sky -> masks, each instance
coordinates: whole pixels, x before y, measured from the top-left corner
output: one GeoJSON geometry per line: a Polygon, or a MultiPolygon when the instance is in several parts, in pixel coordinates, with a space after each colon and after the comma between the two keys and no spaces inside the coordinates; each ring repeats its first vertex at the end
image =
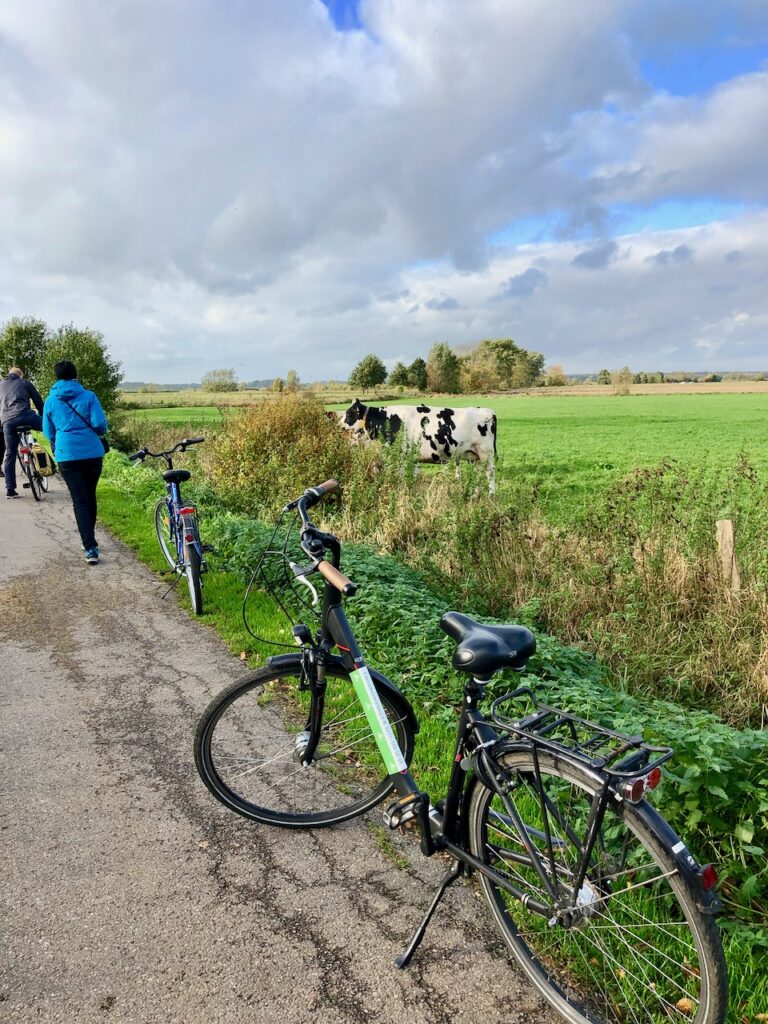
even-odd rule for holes
{"type": "Polygon", "coordinates": [[[269,378],[295,368],[303,381],[346,378],[362,356],[374,351],[390,366],[425,356],[437,340],[464,347],[486,337],[509,337],[575,374],[628,365],[637,370],[768,369],[768,0],[282,0],[4,0],[0,6],[0,321],[23,315],[100,330],[129,380],[193,383],[212,368],[232,367],[241,380],[269,378]]]}

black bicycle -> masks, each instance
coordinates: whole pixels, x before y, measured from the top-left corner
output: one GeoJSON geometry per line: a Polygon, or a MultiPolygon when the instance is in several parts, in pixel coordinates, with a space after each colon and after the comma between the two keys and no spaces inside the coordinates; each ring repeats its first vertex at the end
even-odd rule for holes
{"type": "Polygon", "coordinates": [[[186,578],[192,607],[195,614],[201,615],[203,610],[201,574],[206,568],[204,553],[208,548],[201,543],[196,506],[182,502],[181,484],[191,478],[191,472],[185,469],[174,469],[172,457],[176,452],[185,452],[189,446],[204,443],[204,438],[183,439],[168,451],[153,453],[145,447],[130,456],[131,461],[143,461],[147,457],[164,459],[168,469],[162,474],[166,485],[166,497],[157,502],[154,516],[156,532],[161,551],[172,572],[186,578]]]}
{"type": "Polygon", "coordinates": [[[308,510],[339,485],[329,480],[286,506],[280,519],[298,513],[303,565],[293,557],[288,543],[268,545],[259,567],[270,585],[278,577],[264,570],[265,562],[280,566],[287,593],[319,605],[320,621],[315,633],[299,622],[292,629],[300,650],[270,658],[265,666],[226,688],[209,705],[198,724],[194,747],[197,768],[208,789],[229,809],[258,822],[294,828],[329,826],[360,814],[395,792],[384,818],[390,829],[417,822],[423,854],[448,853],[452,864],[397,966],[406,967],[446,889],[460,876],[476,873],[497,927],[524,973],[559,1012],[572,1022],[685,1021],[720,1024],[727,1008],[727,974],[715,915],[720,908],[713,866],[702,866],[645,797],[661,781],[661,766],[674,752],[615,732],[537,700],[527,686],[494,700],[487,716],[478,708],[492,676],[503,668],[521,671],[536,648],[534,636],[521,625],[486,625],[454,611],[442,615],[441,626],[456,642],[452,665],[467,676],[448,792],[434,807],[408,771],[418,725],[409,703],[390,681],[366,665],[342,606],[342,596],[353,595],[358,587],[340,572],[340,542],[310,522],[308,510]],[[321,600],[310,578],[317,572],[325,580],[321,600]]]}

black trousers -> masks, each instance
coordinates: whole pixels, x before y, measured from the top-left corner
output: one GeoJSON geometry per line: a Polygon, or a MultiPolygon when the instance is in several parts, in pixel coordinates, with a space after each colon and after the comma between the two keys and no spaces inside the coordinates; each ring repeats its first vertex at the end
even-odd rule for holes
{"type": "Polygon", "coordinates": [[[99,457],[86,459],[57,462],[58,468],[70,492],[77,524],[83,546],[87,550],[97,546],[94,533],[97,513],[96,492],[97,484],[102,471],[103,458],[99,457]]]}

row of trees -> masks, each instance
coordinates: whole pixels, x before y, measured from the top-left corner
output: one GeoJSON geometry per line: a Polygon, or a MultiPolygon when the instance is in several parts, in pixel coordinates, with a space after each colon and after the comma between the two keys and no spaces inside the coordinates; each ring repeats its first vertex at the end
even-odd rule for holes
{"type": "Polygon", "coordinates": [[[353,388],[366,389],[386,383],[392,386],[410,387],[416,390],[457,394],[524,388],[543,381],[544,355],[521,348],[511,339],[487,339],[466,350],[454,350],[446,343],[437,343],[431,348],[426,361],[419,358],[406,367],[401,361],[397,363],[388,375],[383,360],[373,354],[367,355],[357,364],[349,378],[349,383],[353,388]]]}
{"type": "MultiPolygon", "coordinates": [[[[233,369],[214,369],[204,374],[201,380],[201,390],[215,392],[234,392],[249,385],[241,385],[237,378],[233,369]]],[[[296,370],[289,369],[285,378],[277,377],[272,381],[271,390],[281,393],[286,392],[290,393],[298,390],[300,386],[300,379],[296,370]]]]}
{"type": "Polygon", "coordinates": [[[64,325],[55,330],[50,330],[44,321],[33,317],[13,317],[0,326],[0,373],[4,376],[13,365],[19,367],[26,378],[34,383],[44,397],[55,381],[54,365],[61,360],[70,360],[77,366],[79,379],[85,387],[95,392],[107,413],[115,407],[119,399],[119,387],[123,377],[120,364],[111,358],[107,350],[102,333],[88,328],[77,328],[72,324],[64,325]]]}

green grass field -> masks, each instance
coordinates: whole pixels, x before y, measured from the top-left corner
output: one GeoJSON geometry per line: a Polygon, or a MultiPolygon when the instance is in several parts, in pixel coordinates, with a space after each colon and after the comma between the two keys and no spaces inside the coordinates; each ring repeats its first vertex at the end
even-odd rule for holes
{"type": "MultiPolygon", "coordinates": [[[[743,449],[757,469],[768,470],[768,394],[661,394],[619,397],[611,396],[464,396],[440,400],[440,405],[491,407],[498,415],[498,446],[501,480],[524,476],[540,489],[542,504],[559,520],[577,515],[589,496],[637,467],[653,466],[664,459],[675,459],[688,468],[734,463],[743,449]]],[[[417,404],[418,400],[405,399],[402,404],[417,404]]]]}
{"type": "MultiPolygon", "coordinates": [[[[494,409],[498,417],[499,480],[527,479],[538,490],[540,503],[554,519],[565,521],[577,517],[591,496],[636,467],[652,466],[664,459],[674,459],[687,468],[734,465],[743,450],[757,470],[768,470],[768,394],[693,394],[667,393],[625,396],[577,395],[460,396],[436,399],[403,398],[402,404],[427,403],[460,407],[480,405],[494,409]]],[[[212,405],[188,405],[175,408],[152,407],[134,411],[136,418],[176,426],[190,425],[213,428],[228,413],[212,405]]]]}

